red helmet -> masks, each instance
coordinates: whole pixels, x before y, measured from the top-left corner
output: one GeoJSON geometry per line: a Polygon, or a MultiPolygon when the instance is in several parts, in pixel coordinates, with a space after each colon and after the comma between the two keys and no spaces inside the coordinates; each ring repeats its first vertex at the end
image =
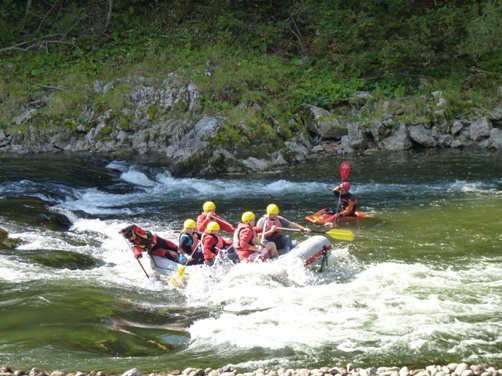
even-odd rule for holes
{"type": "Polygon", "coordinates": [[[343,182],[341,186],[341,188],[347,191],[349,191],[351,186],[350,187],[350,183],[348,182],[343,182]]]}

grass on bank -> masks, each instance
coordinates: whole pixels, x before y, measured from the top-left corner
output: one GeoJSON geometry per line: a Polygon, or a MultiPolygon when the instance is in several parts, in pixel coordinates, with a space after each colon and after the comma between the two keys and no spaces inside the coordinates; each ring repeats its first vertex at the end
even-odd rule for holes
{"type": "Polygon", "coordinates": [[[188,45],[161,49],[152,45],[142,49],[142,57],[131,58],[116,56],[101,59],[91,55],[74,60],[62,54],[50,54],[41,50],[14,55],[0,62],[0,107],[0,129],[16,129],[12,122],[12,117],[22,112],[21,108],[36,107],[36,101],[46,102],[40,110],[46,118],[64,120],[81,116],[83,107],[93,107],[103,111],[110,109],[118,112],[128,105],[127,94],[131,87],[131,83],[121,83],[105,93],[94,90],[95,81],[101,81],[104,85],[117,79],[144,77],[151,82],[160,81],[173,72],[178,72],[186,82],[195,82],[201,93],[201,107],[197,109],[198,113],[219,113],[229,119],[229,124],[235,131],[244,124],[262,124],[258,127],[267,132],[276,125],[284,126],[301,103],[305,103],[335,111],[340,104],[347,104],[348,99],[357,91],[369,90],[375,99],[373,106],[374,113],[367,116],[376,116],[383,102],[391,100],[401,101],[405,98],[410,111],[416,115],[425,115],[428,110],[424,103],[424,98],[431,98],[433,91],[441,90],[446,101],[448,115],[454,118],[470,112],[475,107],[490,109],[501,97],[502,74],[473,71],[450,72],[442,79],[425,78],[410,78],[407,82],[391,80],[375,82],[368,78],[353,78],[340,68],[319,60],[315,64],[299,65],[296,58],[287,59],[272,55],[258,53],[220,43],[199,48],[188,45]]]}

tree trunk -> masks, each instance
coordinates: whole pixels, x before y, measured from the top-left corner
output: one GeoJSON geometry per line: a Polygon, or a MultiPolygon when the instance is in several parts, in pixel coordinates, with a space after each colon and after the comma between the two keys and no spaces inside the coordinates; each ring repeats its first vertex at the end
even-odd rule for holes
{"type": "Polygon", "coordinates": [[[25,14],[28,15],[30,9],[32,4],[32,0],[27,0],[25,14]]]}
{"type": "MultiPolygon", "coordinates": [[[[109,6],[107,16],[106,18],[105,29],[108,27],[112,14],[113,6],[113,0],[108,0],[109,6]]],[[[30,1],[32,0],[28,0],[30,1]]]]}

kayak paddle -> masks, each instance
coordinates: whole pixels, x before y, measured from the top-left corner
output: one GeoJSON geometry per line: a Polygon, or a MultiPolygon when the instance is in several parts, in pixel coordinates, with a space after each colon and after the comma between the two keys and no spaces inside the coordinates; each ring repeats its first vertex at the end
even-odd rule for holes
{"type": "Polygon", "coordinates": [[[342,180],[342,182],[348,178],[350,171],[350,163],[347,161],[343,162],[342,162],[340,166],[340,176],[342,180]]]}
{"type": "MultiPolygon", "coordinates": [[[[335,239],[339,240],[348,241],[352,241],[354,240],[354,236],[353,232],[349,230],[337,229],[333,229],[326,232],[322,231],[319,231],[311,230],[311,233],[326,234],[335,239]]],[[[304,231],[300,229],[290,228],[276,228],[282,230],[291,231],[304,232],[304,231]]]]}

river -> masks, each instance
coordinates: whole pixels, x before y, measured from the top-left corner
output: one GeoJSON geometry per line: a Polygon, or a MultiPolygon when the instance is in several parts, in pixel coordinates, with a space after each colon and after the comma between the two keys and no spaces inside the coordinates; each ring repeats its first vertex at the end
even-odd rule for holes
{"type": "MultiPolygon", "coordinates": [[[[142,372],[182,369],[187,366],[220,368],[229,364],[242,371],[260,368],[311,368],[352,363],[359,367],[387,365],[421,366],[454,362],[502,364],[502,166],[500,153],[458,151],[418,153],[400,153],[322,158],[280,173],[204,178],[175,178],[152,158],[128,162],[94,157],[48,156],[0,157],[0,226],[21,243],[14,249],[0,246],[0,362],[19,370],[36,366],[43,369],[94,370],[121,372],[137,366],[142,372]],[[203,277],[189,281],[185,289],[173,288],[165,277],[151,284],[118,231],[132,222],[175,241],[185,219],[197,217],[207,199],[216,202],[217,212],[230,222],[237,223],[243,211],[251,210],[261,216],[269,203],[276,203],[286,218],[307,225],[304,217],[323,207],[337,205],[331,189],[340,182],[339,165],[346,160],[352,164],[349,180],[362,209],[374,217],[341,225],[342,229],[352,230],[356,239],[348,243],[330,238],[334,248],[326,271],[318,273],[299,267],[285,268],[274,264],[239,265],[229,271],[212,271],[203,277]]],[[[295,243],[309,236],[292,232],[295,243]]],[[[146,256],[141,261],[148,274],[152,273],[146,256]]]]}

